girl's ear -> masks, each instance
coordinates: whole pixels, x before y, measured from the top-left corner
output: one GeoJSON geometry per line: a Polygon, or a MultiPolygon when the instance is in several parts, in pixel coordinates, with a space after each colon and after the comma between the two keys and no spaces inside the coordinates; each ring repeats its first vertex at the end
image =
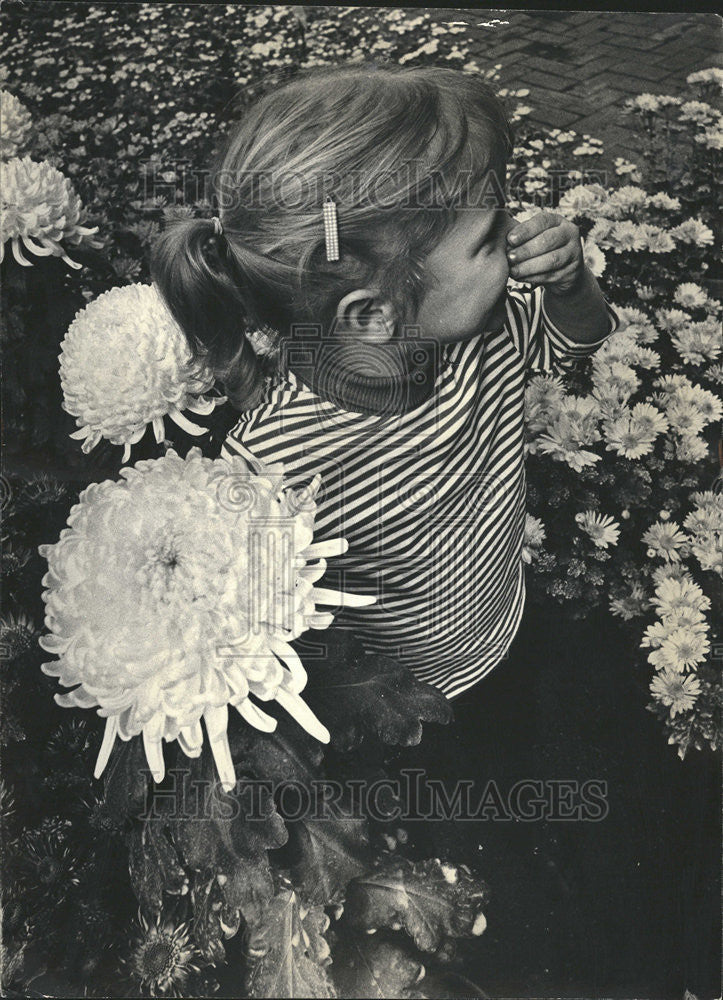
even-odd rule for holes
{"type": "Polygon", "coordinates": [[[370,343],[385,343],[393,339],[395,328],[394,312],[390,303],[381,299],[376,289],[364,288],[350,292],[339,301],[336,312],[335,333],[342,337],[347,336],[359,341],[370,343]]]}

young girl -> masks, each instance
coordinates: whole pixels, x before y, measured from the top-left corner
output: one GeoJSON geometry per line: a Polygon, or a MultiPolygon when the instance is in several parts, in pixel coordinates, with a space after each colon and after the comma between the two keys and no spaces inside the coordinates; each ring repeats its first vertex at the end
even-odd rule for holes
{"type": "Polygon", "coordinates": [[[504,177],[512,143],[509,125],[495,96],[477,78],[444,68],[397,69],[368,66],[314,72],[264,96],[234,129],[214,185],[220,207],[218,220],[187,219],[160,236],[152,263],[153,278],[193,348],[210,362],[242,414],[222,449],[267,463],[280,462],[294,478],[322,475],[316,538],[344,536],[350,544],[333,585],[344,591],[378,595],[375,606],[343,610],[336,620],[354,628],[371,650],[387,653],[452,698],[478,681],[504,657],[521,621],[525,592],[521,553],[525,513],[523,446],[524,386],[528,368],[563,371],[573,359],[591,354],[615,329],[618,322],[584,263],[576,227],[546,211],[516,226],[503,207],[504,177]],[[274,378],[265,381],[247,334],[260,326],[277,332],[280,363],[274,378]],[[336,217],[325,230],[323,206],[327,198],[336,217]],[[509,274],[533,290],[507,290],[509,274]]]}

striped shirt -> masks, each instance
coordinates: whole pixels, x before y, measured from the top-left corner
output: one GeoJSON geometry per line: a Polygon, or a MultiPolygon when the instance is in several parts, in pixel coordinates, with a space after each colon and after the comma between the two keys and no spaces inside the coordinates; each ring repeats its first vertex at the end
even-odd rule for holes
{"type": "Polygon", "coordinates": [[[243,414],[224,442],[222,454],[250,454],[263,463],[281,463],[290,477],[323,476],[314,533],[317,540],[343,536],[349,541],[349,552],[330,565],[324,584],[356,593],[376,594],[377,603],[365,608],[340,610],[336,622],[354,629],[370,650],[387,654],[409,667],[415,675],[453,697],[477,682],[504,658],[520,624],[525,598],[524,565],[521,556],[525,517],[524,390],[528,370],[563,372],[576,360],[593,353],[617,328],[618,318],[609,305],[610,333],[592,344],[577,343],[557,329],[544,311],[542,289],[508,291],[506,323],[500,331],[442,347],[431,394],[406,412],[382,415],[348,409],[314,391],[291,371],[271,384],[260,406],[243,414]]]}

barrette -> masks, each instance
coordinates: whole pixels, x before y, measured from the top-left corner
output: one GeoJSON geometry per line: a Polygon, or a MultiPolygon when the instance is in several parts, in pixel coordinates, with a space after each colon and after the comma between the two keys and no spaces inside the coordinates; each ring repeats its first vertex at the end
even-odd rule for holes
{"type": "Polygon", "coordinates": [[[323,206],[323,212],[326,254],[327,261],[339,261],[339,254],[338,218],[336,204],[331,196],[327,196],[323,206]]]}
{"type": "Polygon", "coordinates": [[[223,227],[221,221],[219,217],[213,217],[212,222],[213,222],[214,232],[215,236],[223,236],[223,227]]]}

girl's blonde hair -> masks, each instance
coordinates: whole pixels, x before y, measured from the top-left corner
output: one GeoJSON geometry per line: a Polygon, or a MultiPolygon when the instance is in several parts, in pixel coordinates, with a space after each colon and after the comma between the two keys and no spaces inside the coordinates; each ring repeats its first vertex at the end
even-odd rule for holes
{"type": "Polygon", "coordinates": [[[217,236],[209,219],[185,219],[172,224],[154,243],[151,265],[152,277],[196,355],[205,357],[236,406],[244,411],[257,403],[262,380],[258,360],[245,334],[258,327],[271,327],[284,337],[294,324],[314,324],[328,331],[340,299],[354,289],[372,285],[392,304],[400,323],[412,322],[425,287],[424,259],[443,236],[470,192],[489,175],[503,187],[506,162],[512,147],[511,129],[498,99],[479,78],[450,69],[433,67],[406,69],[365,65],[311,71],[264,95],[232,130],[212,180],[224,232],[217,236]],[[338,207],[341,256],[337,262],[326,261],[322,207],[325,196],[332,195],[338,207]]]}

